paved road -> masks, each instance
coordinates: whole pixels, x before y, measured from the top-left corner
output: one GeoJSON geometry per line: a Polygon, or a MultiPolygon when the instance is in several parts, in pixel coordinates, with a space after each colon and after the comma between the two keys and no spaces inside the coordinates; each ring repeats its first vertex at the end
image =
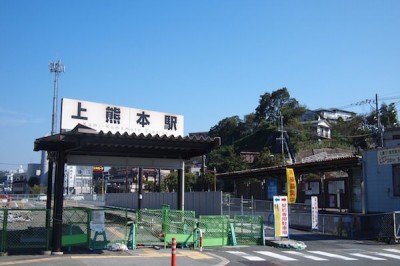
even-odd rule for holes
{"type": "Polygon", "coordinates": [[[317,265],[321,266],[352,265],[358,266],[375,265],[400,265],[400,244],[392,245],[385,243],[373,241],[362,241],[343,239],[334,236],[324,235],[319,233],[291,230],[291,239],[304,242],[306,249],[297,249],[279,248],[271,246],[248,246],[224,247],[210,250],[206,249],[205,251],[224,258],[229,261],[228,266],[242,266],[246,265],[259,266],[266,266],[273,265],[278,266],[289,265],[317,265]]]}
{"type": "MultiPolygon", "coordinates": [[[[338,265],[354,265],[358,266],[375,265],[400,265],[400,245],[390,245],[373,241],[360,241],[341,239],[335,237],[306,232],[300,232],[292,235],[292,239],[302,240],[307,246],[304,250],[299,250],[266,246],[245,246],[204,248],[203,252],[187,249],[177,249],[176,261],[178,265],[201,266],[205,265],[224,266],[246,266],[250,265],[254,266],[313,265],[325,265],[329,266],[338,265]]],[[[0,257],[0,266],[6,265],[55,266],[79,266],[88,265],[105,266],[116,265],[120,266],[131,265],[171,265],[171,248],[157,250],[152,248],[139,248],[134,250],[122,251],[83,251],[67,253],[60,255],[22,255],[12,254],[0,257]]]]}
{"type": "MultiPolygon", "coordinates": [[[[150,248],[140,248],[140,249],[124,251],[107,251],[96,253],[89,252],[77,254],[47,255],[16,255],[10,254],[7,256],[0,256],[0,266],[7,265],[51,266],[85,266],[89,265],[104,266],[116,265],[121,266],[143,265],[160,266],[171,265],[171,248],[157,250],[150,248]]],[[[182,249],[177,249],[176,264],[180,265],[203,266],[207,265],[223,266],[228,264],[227,260],[217,255],[214,255],[207,252],[199,252],[198,250],[182,249]]]]}

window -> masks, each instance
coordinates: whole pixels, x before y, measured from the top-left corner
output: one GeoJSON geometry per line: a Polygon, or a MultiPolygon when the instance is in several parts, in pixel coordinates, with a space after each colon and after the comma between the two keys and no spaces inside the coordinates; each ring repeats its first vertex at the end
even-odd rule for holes
{"type": "Polygon", "coordinates": [[[395,165],[394,164],[392,173],[393,177],[393,195],[396,196],[400,196],[400,165],[395,165]]]}
{"type": "Polygon", "coordinates": [[[396,140],[400,139],[400,135],[393,135],[392,139],[395,140],[396,140]]]}

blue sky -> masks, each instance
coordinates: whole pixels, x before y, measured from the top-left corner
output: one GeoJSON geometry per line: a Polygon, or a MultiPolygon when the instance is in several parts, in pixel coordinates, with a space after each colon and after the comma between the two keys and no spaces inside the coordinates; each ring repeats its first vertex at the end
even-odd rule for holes
{"type": "Polygon", "coordinates": [[[19,164],[36,163],[40,162],[40,153],[33,151],[33,140],[50,133],[54,77],[49,71],[47,63],[61,59],[67,71],[59,77],[59,100],[63,97],[177,114],[185,116],[185,133],[207,131],[224,118],[236,115],[241,117],[254,111],[262,94],[286,87],[291,96],[310,109],[340,107],[362,113],[371,111],[371,105],[364,105],[356,109],[348,107],[365,99],[373,99],[376,93],[382,99],[395,98],[387,102],[399,103],[400,65],[400,1],[376,0],[294,1],[181,0],[148,0],[144,1],[124,0],[76,0],[62,1],[0,0],[0,84],[1,94],[0,117],[0,170],[16,169],[19,164]]]}

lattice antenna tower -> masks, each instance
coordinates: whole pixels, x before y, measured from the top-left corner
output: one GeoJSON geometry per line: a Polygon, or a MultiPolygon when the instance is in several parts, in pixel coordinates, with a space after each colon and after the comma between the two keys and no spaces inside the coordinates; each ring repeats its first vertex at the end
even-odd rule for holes
{"type": "Polygon", "coordinates": [[[58,90],[58,82],[59,74],[65,72],[65,68],[60,59],[56,62],[49,62],[49,68],[51,73],[54,73],[54,87],[53,102],[52,121],[52,126],[51,135],[53,135],[56,133],[57,121],[57,110],[58,90]]]}

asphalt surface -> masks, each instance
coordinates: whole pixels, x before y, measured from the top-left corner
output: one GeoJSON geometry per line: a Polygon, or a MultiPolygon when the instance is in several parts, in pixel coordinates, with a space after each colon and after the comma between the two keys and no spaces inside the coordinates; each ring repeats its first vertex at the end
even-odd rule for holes
{"type": "MultiPolygon", "coordinates": [[[[35,254],[25,255],[11,253],[0,256],[0,266],[4,265],[8,265],[51,266],[80,266],[87,265],[106,266],[145,265],[153,266],[164,265],[172,265],[172,252],[171,248],[162,248],[158,250],[153,248],[142,247],[134,250],[122,251],[111,251],[107,250],[99,251],[88,251],[76,253],[50,254],[35,254]]],[[[182,249],[178,248],[176,255],[176,265],[183,265],[198,266],[207,265],[222,266],[227,265],[229,261],[217,255],[198,251],[200,250],[182,249]]]]}

